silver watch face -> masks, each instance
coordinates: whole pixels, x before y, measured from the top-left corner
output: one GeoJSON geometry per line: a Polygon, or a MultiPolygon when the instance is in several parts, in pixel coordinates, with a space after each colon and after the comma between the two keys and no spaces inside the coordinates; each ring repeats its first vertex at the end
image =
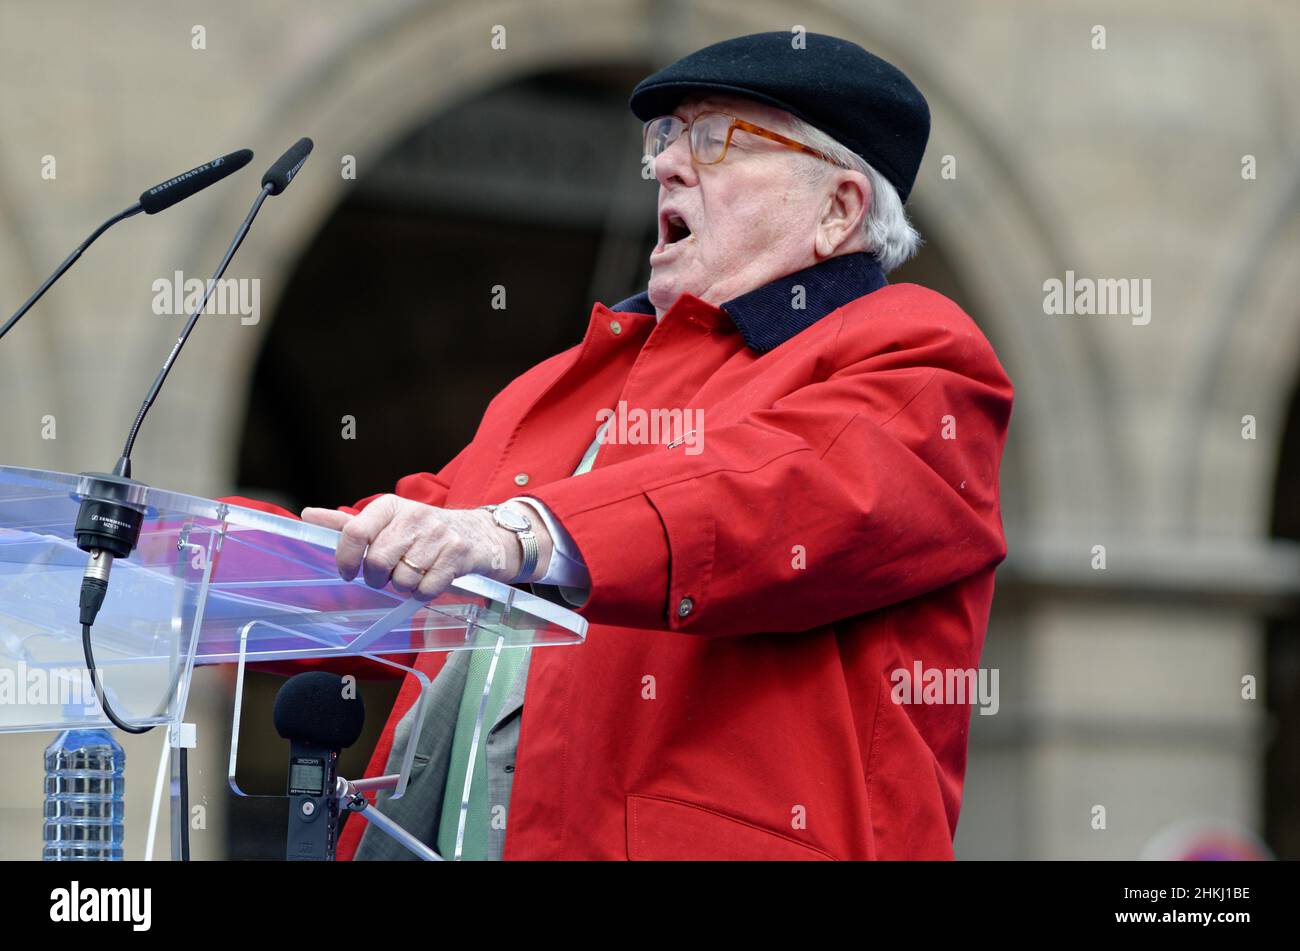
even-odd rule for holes
{"type": "Polygon", "coordinates": [[[531,530],[531,522],[527,516],[515,509],[502,506],[497,508],[492,514],[494,519],[499,526],[514,532],[522,532],[531,530]]]}

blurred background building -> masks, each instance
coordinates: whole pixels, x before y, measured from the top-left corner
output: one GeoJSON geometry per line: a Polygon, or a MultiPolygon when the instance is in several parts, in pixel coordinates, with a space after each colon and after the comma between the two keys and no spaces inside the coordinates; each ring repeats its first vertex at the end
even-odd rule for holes
{"type": "MultiPolygon", "coordinates": [[[[638,126],[624,103],[638,78],[687,52],[729,35],[800,27],[853,39],[907,71],[931,101],[934,134],[909,208],[927,245],[893,280],[922,283],[955,298],[986,330],[1018,390],[1001,487],[1011,557],[1002,569],[982,665],[999,670],[1000,710],[973,717],[959,858],[1132,858],[1180,823],[1210,818],[1240,826],[1283,857],[1300,857],[1300,126],[1300,8],[1281,0],[1228,6],[1195,0],[1112,1],[788,0],[423,0],[122,3],[4,0],[0,13],[0,309],[8,314],[94,226],[158,179],[237,147],[255,148],[253,169],[153,219],[136,218],[104,238],[0,346],[0,463],[72,471],[107,468],[181,321],[152,313],[154,280],[209,275],[256,191],[256,173],[302,134],[317,147],[292,191],[267,206],[228,275],[260,280],[260,320],[205,317],[140,437],[135,475],[152,484],[203,495],[241,493],[296,505],[349,503],[415,471],[436,470],[470,439],[489,398],[524,368],[580,340],[593,300],[612,303],[644,287],[654,232],[655,184],[641,179],[638,126]],[[1045,314],[1044,281],[1079,277],[1151,280],[1151,322],[1045,314]]],[[[224,784],[230,675],[210,668],[199,675],[192,706],[201,741],[191,796],[207,810],[195,856],[277,857],[283,804],[233,801],[224,784]]],[[[0,807],[0,858],[39,856],[42,736],[0,736],[9,795],[0,807]]],[[[128,737],[128,855],[140,856],[161,736],[128,737]]],[[[262,739],[248,764],[270,788],[282,782],[284,749],[262,739]]],[[[244,716],[267,726],[275,678],[259,678],[244,716]]],[[[366,684],[373,733],[394,691],[366,684]]]]}

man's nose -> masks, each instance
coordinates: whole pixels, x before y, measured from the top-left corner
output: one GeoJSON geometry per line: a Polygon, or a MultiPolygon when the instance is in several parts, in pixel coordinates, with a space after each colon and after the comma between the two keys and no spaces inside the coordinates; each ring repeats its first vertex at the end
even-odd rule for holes
{"type": "Polygon", "coordinates": [[[696,172],[690,150],[688,132],[684,132],[655,158],[654,169],[656,178],[661,185],[666,186],[671,183],[688,186],[693,186],[697,182],[696,172]]]}

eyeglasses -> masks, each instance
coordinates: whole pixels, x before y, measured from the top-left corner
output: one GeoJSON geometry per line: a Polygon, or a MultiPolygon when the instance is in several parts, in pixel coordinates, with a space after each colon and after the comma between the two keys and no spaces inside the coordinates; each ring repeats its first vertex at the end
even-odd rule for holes
{"type": "Polygon", "coordinates": [[[722,113],[706,112],[698,115],[689,122],[676,115],[661,116],[646,122],[643,130],[644,154],[651,159],[656,158],[670,147],[685,131],[689,131],[688,141],[694,161],[702,165],[720,164],[727,153],[736,129],[765,138],[788,148],[805,153],[837,166],[842,165],[826,154],[797,141],[739,118],[722,113]]]}

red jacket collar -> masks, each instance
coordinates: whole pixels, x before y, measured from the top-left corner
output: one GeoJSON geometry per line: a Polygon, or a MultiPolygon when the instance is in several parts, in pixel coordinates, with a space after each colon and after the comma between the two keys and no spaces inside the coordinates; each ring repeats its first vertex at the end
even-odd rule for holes
{"type": "MultiPolygon", "coordinates": [[[[773,349],[845,304],[886,286],[888,282],[876,258],[869,253],[860,252],[832,258],[778,279],[716,307],[684,293],[665,315],[678,314],[714,330],[729,324],[739,330],[750,349],[762,353],[773,349]]],[[[647,290],[607,308],[614,312],[654,315],[656,308],[649,302],[647,290]]]]}

